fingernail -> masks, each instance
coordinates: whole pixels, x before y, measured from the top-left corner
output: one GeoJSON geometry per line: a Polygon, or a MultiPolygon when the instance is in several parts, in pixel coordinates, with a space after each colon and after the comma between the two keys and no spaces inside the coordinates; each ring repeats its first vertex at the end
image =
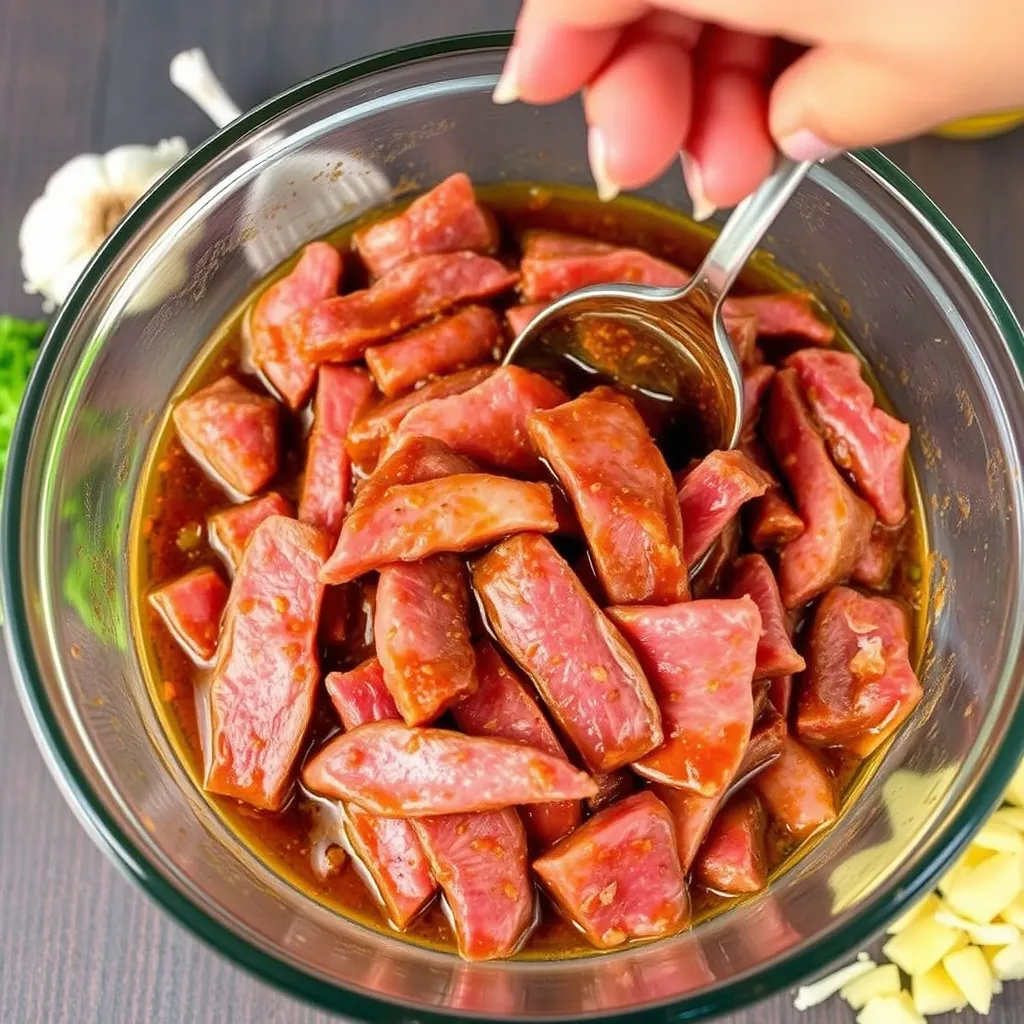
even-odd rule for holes
{"type": "Polygon", "coordinates": [[[691,200],[693,218],[698,222],[702,222],[710,218],[716,211],[717,207],[709,201],[704,191],[702,175],[699,164],[692,155],[684,151],[680,153],[684,181],[691,200]]]}
{"type": "Polygon", "coordinates": [[[590,127],[588,134],[588,153],[591,170],[596,186],[599,199],[604,203],[613,199],[620,193],[620,187],[609,174],[607,167],[607,146],[602,132],[597,127],[590,127]]]}
{"type": "Polygon", "coordinates": [[[830,159],[839,155],[842,150],[823,140],[811,131],[807,129],[801,129],[787,136],[780,141],[779,146],[784,154],[794,160],[816,162],[830,159]]]}
{"type": "Polygon", "coordinates": [[[509,51],[501,74],[492,94],[492,102],[503,105],[515,102],[519,99],[518,66],[518,49],[513,45],[509,51]]]}

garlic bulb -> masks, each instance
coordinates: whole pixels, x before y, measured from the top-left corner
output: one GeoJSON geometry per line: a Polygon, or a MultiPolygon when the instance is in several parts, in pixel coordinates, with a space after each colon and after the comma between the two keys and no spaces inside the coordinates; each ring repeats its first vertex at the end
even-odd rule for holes
{"type": "Polygon", "coordinates": [[[62,303],[85,266],[104,240],[128,210],[157,179],[186,154],[188,147],[182,138],[172,138],[155,146],[129,145],[116,148],[105,154],[82,154],[72,159],[53,174],[47,183],[43,194],[32,203],[21,225],[19,242],[26,292],[43,296],[46,311],[62,303]]]}

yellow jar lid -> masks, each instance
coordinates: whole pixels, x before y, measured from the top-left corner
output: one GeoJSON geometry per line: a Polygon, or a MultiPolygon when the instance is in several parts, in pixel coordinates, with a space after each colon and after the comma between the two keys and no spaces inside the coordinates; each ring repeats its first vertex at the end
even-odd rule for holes
{"type": "Polygon", "coordinates": [[[951,139],[973,139],[991,137],[1011,130],[1024,124],[1024,110],[1013,110],[974,117],[953,122],[936,129],[934,134],[951,139]]]}

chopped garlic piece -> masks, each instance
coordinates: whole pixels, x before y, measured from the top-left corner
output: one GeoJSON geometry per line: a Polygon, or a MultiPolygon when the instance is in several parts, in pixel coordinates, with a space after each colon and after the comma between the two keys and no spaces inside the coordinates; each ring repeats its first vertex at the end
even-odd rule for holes
{"type": "Polygon", "coordinates": [[[880,996],[870,1001],[856,1018],[858,1024],[926,1024],[925,1020],[915,1008],[909,993],[902,992],[898,995],[880,996]]]}
{"type": "Polygon", "coordinates": [[[942,896],[946,897],[955,884],[957,880],[967,869],[959,864],[954,864],[939,880],[937,887],[942,896]]]}
{"type": "Polygon", "coordinates": [[[1012,924],[1000,922],[979,925],[954,913],[946,908],[940,908],[935,912],[934,919],[947,927],[961,929],[974,944],[981,945],[1004,946],[1016,942],[1020,937],[1020,930],[1012,924]]]}
{"type": "Polygon", "coordinates": [[[989,964],[981,950],[975,946],[970,946],[950,954],[944,958],[943,964],[955,985],[962,991],[968,1002],[978,1013],[987,1014],[991,1005],[994,978],[989,964]]]}
{"type": "Polygon", "coordinates": [[[993,972],[997,978],[1005,981],[1018,980],[1024,980],[1024,940],[1019,940],[998,950],[990,957],[990,962],[993,972]]]}
{"type": "Polygon", "coordinates": [[[1024,852],[1024,835],[1008,824],[1001,822],[990,820],[981,829],[972,841],[972,845],[986,849],[995,851],[1017,853],[1024,852]]]}
{"type": "Polygon", "coordinates": [[[872,999],[879,996],[896,995],[901,991],[901,981],[898,967],[891,963],[874,968],[850,982],[841,989],[840,996],[855,1010],[861,1009],[872,999]]]}
{"type": "Polygon", "coordinates": [[[805,1010],[824,1002],[839,991],[850,982],[874,969],[877,965],[864,954],[860,954],[858,960],[808,985],[800,986],[794,999],[794,1007],[798,1010],[805,1010]]]}
{"type": "Polygon", "coordinates": [[[1015,806],[1024,808],[1024,761],[1022,761],[1010,782],[1004,795],[1004,799],[1015,806]]]}
{"type": "Polygon", "coordinates": [[[962,1010],[967,1004],[966,998],[950,977],[944,966],[940,963],[924,974],[916,975],[911,978],[911,989],[915,1007],[921,1015],[934,1015],[962,1010]]]}
{"type": "Polygon", "coordinates": [[[950,908],[955,912],[980,924],[986,924],[1011,905],[1022,889],[1021,860],[1017,855],[1010,853],[997,853],[958,875],[946,896],[950,908]]]}
{"type": "Polygon", "coordinates": [[[990,822],[996,822],[1010,826],[1020,832],[1024,833],[1024,808],[1018,807],[1004,806],[995,811],[990,819],[990,822]]]}
{"type": "Polygon", "coordinates": [[[960,856],[957,860],[941,879],[938,884],[938,888],[943,896],[947,896],[957,879],[969,869],[978,865],[992,856],[991,851],[970,845],[960,856]]]}
{"type": "Polygon", "coordinates": [[[1001,994],[1004,982],[1024,979],[1024,760],[1005,794],[1010,804],[996,810],[937,885],[945,900],[931,891],[892,922],[882,952],[890,962],[876,967],[864,952],[858,955],[858,961],[799,991],[794,1005],[800,1010],[819,1004],[836,992],[858,1013],[857,1024],[926,1024],[923,1016],[958,1012],[969,1005],[980,1014],[988,1014],[994,995],[1001,994]],[[910,991],[902,990],[900,970],[910,975],[910,991]]]}
{"type": "Polygon", "coordinates": [[[880,636],[875,636],[868,638],[862,636],[857,639],[858,648],[857,652],[850,661],[848,666],[851,674],[855,677],[862,679],[877,680],[885,673],[886,663],[883,653],[882,640],[880,636]]]}
{"type": "Polygon", "coordinates": [[[963,933],[940,924],[931,917],[924,917],[914,922],[901,932],[889,939],[883,947],[883,954],[891,961],[910,975],[925,973],[941,961],[944,956],[953,951],[963,933]]]}
{"type": "Polygon", "coordinates": [[[1015,926],[1024,933],[1024,894],[1021,894],[1007,907],[1001,911],[999,916],[1002,920],[1015,926]]]}
{"type": "Polygon", "coordinates": [[[893,921],[887,929],[887,933],[891,935],[897,934],[918,918],[927,915],[931,916],[942,905],[939,897],[933,892],[929,892],[925,897],[893,921]]]}

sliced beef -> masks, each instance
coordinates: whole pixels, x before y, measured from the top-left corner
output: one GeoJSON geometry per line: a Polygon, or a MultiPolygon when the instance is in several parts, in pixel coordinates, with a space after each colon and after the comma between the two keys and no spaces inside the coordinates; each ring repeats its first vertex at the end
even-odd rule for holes
{"type": "Polygon", "coordinates": [[[795,497],[805,528],[799,537],[784,547],[780,556],[779,580],[783,601],[788,608],[798,607],[849,576],[868,542],[875,517],[871,507],[855,495],[833,464],[801,393],[795,370],[787,369],[777,374],[771,386],[764,422],[766,437],[795,497]]]}
{"type": "Polygon", "coordinates": [[[744,410],[743,415],[743,427],[745,432],[750,432],[760,419],[764,397],[776,371],[775,367],[768,364],[761,364],[745,371],[743,379],[744,410]]]}
{"type": "Polygon", "coordinates": [[[763,805],[755,792],[745,788],[730,798],[717,814],[698,856],[694,869],[694,878],[707,888],[725,895],[742,895],[759,891],[767,885],[767,860],[765,833],[767,820],[763,805]]]}
{"type": "Polygon", "coordinates": [[[405,416],[415,407],[438,398],[442,398],[461,393],[477,385],[494,371],[494,365],[484,365],[441,377],[402,397],[383,401],[373,406],[354,424],[349,432],[347,446],[353,461],[365,471],[369,472],[375,467],[382,452],[390,447],[394,435],[405,416]]]}
{"type": "Polygon", "coordinates": [[[877,748],[909,715],[922,698],[922,690],[908,658],[909,629],[906,613],[893,599],[863,595],[846,587],[835,587],[818,605],[810,632],[808,671],[798,694],[796,726],[798,735],[809,743],[828,746],[841,746],[863,757],[877,748]]]}
{"type": "Polygon", "coordinates": [[[378,221],[356,232],[353,238],[353,246],[371,273],[378,277],[418,256],[467,250],[491,252],[497,245],[497,230],[493,219],[479,206],[470,180],[465,173],[457,172],[415,200],[400,214],[378,221]]]}
{"type": "Polygon", "coordinates": [[[798,337],[818,345],[829,345],[835,337],[834,327],[818,318],[813,297],[809,293],[793,292],[778,292],[767,294],[733,297],[726,300],[723,312],[732,316],[752,316],[757,319],[759,336],[798,337]]]}
{"type": "Polygon", "coordinates": [[[377,588],[374,630],[377,654],[384,671],[384,677],[404,721],[411,726],[431,723],[460,698],[477,690],[477,675],[468,619],[469,591],[463,560],[452,554],[440,554],[418,562],[382,565],[377,588]]]}
{"type": "Polygon", "coordinates": [[[368,288],[322,301],[289,317],[284,326],[284,340],[311,362],[348,362],[360,358],[370,346],[395,336],[404,330],[463,303],[487,298],[508,290],[518,282],[518,275],[493,258],[468,252],[422,256],[396,267],[368,288]]]}
{"type": "Polygon", "coordinates": [[[657,704],[637,660],[621,635],[601,612],[569,566],[543,536],[522,533],[496,546],[473,564],[473,583],[496,638],[533,681],[551,712],[592,772],[607,772],[633,762],[661,744],[662,732],[657,704]]]}
{"type": "Polygon", "coordinates": [[[668,808],[673,821],[677,850],[684,875],[689,873],[717,812],[724,798],[723,794],[707,797],[691,791],[679,789],[655,783],[650,789],[668,808]]]}
{"type": "Polygon", "coordinates": [[[192,658],[201,663],[208,662],[215,654],[223,614],[228,598],[228,588],[214,568],[204,565],[151,591],[148,598],[175,638],[192,658]]]}
{"type": "Polygon", "coordinates": [[[314,408],[314,421],[307,447],[307,458],[298,511],[298,518],[319,527],[335,541],[340,530],[348,499],[351,480],[351,466],[346,444],[348,430],[372,395],[374,386],[364,373],[345,366],[324,366],[320,369],[314,408]]]}
{"type": "Polygon", "coordinates": [[[251,359],[272,387],[292,410],[303,406],[316,378],[316,365],[305,358],[295,345],[285,340],[283,325],[294,314],[336,294],[343,267],[342,257],[334,247],[325,242],[317,241],[306,246],[292,271],[268,287],[256,302],[249,317],[248,328],[251,359]]]}
{"type": "Polygon", "coordinates": [[[687,889],[676,846],[672,817],[666,807],[648,790],[622,800],[593,817],[587,823],[534,862],[534,870],[563,912],[597,948],[612,949],[632,939],[647,939],[672,935],[688,926],[690,909],[687,889]]]}
{"type": "Polygon", "coordinates": [[[739,450],[713,451],[687,474],[679,490],[678,499],[683,524],[684,544],[684,555],[687,565],[694,565],[707,551],[728,522],[732,520],[746,502],[764,494],[774,481],[739,450]]]}
{"type": "MultiPolygon", "coordinates": [[[[484,640],[476,645],[476,667],[479,684],[477,691],[458,702],[452,709],[458,728],[469,735],[490,736],[516,741],[559,757],[565,757],[564,750],[526,683],[498,652],[491,640],[484,640]]],[[[579,801],[525,805],[521,811],[527,831],[536,847],[546,849],[578,826],[582,819],[582,809],[579,801]]]]}
{"type": "Polygon", "coordinates": [[[216,662],[209,688],[210,732],[205,788],[210,792],[239,799],[263,810],[279,810],[292,784],[293,772],[310,720],[319,679],[317,632],[323,587],[318,578],[329,548],[329,538],[315,527],[275,515],[262,522],[251,537],[232,585],[216,662]]]}
{"type": "Polygon", "coordinates": [[[442,440],[455,450],[481,464],[521,475],[539,476],[543,469],[532,447],[527,425],[532,413],[562,404],[568,398],[561,389],[539,374],[516,366],[501,367],[474,387],[460,394],[423,403],[406,415],[395,434],[395,445],[410,436],[426,436],[442,440]]]}
{"type": "Polygon", "coordinates": [[[761,622],[757,607],[748,596],[737,600],[701,600],[665,607],[626,606],[609,609],[609,615],[631,641],[651,682],[661,710],[665,737],[664,745],[633,765],[636,771],[647,778],[712,797],[722,792],[733,778],[747,748],[753,723],[752,681],[761,622]]]}
{"type": "Polygon", "coordinates": [[[907,510],[904,482],[906,457],[910,436],[910,427],[876,406],[872,388],[862,379],[860,361],[850,352],[805,349],[792,354],[785,364],[796,371],[808,402],[821,427],[834,461],[852,476],[858,487],[874,507],[880,521],[887,526],[896,526],[906,518],[907,510]]]}
{"type": "Polygon", "coordinates": [[[535,891],[530,875],[525,830],[514,809],[507,809],[482,813],[449,815],[417,819],[413,824],[443,891],[451,914],[461,956],[470,961],[502,959],[514,954],[525,940],[535,921],[535,891]]]}
{"type": "Polygon", "coordinates": [[[835,819],[837,810],[835,795],[831,779],[824,766],[815,754],[792,737],[786,737],[780,756],[773,763],[753,777],[750,783],[760,796],[770,816],[795,839],[803,840],[835,819]]]}
{"type": "Polygon", "coordinates": [[[898,558],[904,530],[900,527],[888,528],[876,523],[871,533],[868,543],[854,567],[852,573],[852,581],[873,589],[884,589],[889,583],[898,558]]]}
{"type": "Polygon", "coordinates": [[[358,503],[346,518],[336,547],[321,576],[325,583],[342,583],[392,562],[417,562],[440,552],[463,552],[483,547],[498,539],[522,531],[554,532],[558,527],[549,486],[485,474],[471,473],[388,487],[377,500],[358,503]]]}
{"type": "Polygon", "coordinates": [[[737,598],[748,594],[760,610],[762,631],[757,650],[757,660],[754,679],[770,679],[803,671],[806,666],[803,658],[795,649],[790,638],[791,629],[774,574],[765,558],[757,553],[739,558],[733,565],[726,597],[737,598]]]}
{"type": "Polygon", "coordinates": [[[207,517],[207,533],[212,547],[222,555],[232,569],[238,567],[250,536],[263,521],[273,515],[292,517],[294,513],[291,503],[277,492],[270,492],[260,497],[239,505],[231,506],[207,517]]]}
{"type": "Polygon", "coordinates": [[[683,526],[672,477],[664,459],[631,401],[603,386],[553,409],[532,414],[528,431],[538,453],[546,460],[572,501],[599,577],[610,603],[671,603],[687,600],[689,593],[686,565],[683,558],[683,526]]]}
{"type": "Polygon", "coordinates": [[[500,354],[501,328],[496,313],[487,307],[472,305],[456,313],[416,329],[390,342],[369,348],[365,354],[366,362],[380,390],[390,398],[406,393],[422,382],[486,362],[500,354]]]}
{"type": "Polygon", "coordinates": [[[378,659],[373,657],[348,672],[332,672],[326,677],[325,685],[334,707],[346,730],[351,730],[369,722],[399,720],[400,714],[384,679],[383,670],[378,659]]]}
{"type": "Polygon", "coordinates": [[[523,804],[582,799],[596,794],[596,784],[561,758],[513,741],[468,736],[451,730],[416,728],[393,722],[368,724],[331,740],[308,761],[303,770],[303,781],[310,790],[332,798],[352,801],[374,813],[388,816],[415,817],[491,810],[523,804]]]}
{"type": "MultiPolygon", "coordinates": [[[[346,830],[352,849],[372,878],[393,923],[400,929],[405,929],[433,897],[437,888],[428,859],[411,823],[402,819],[377,816],[350,802],[345,807],[346,830]]],[[[371,722],[397,719],[397,710],[385,684],[382,669],[375,658],[347,673],[331,673],[326,680],[327,689],[346,729],[354,729],[371,722]]]]}
{"type": "Polygon", "coordinates": [[[788,731],[785,719],[770,700],[757,717],[751,734],[751,738],[732,784],[733,789],[750,778],[777,759],[781,754],[788,731]]]}
{"type": "Polygon", "coordinates": [[[751,545],[758,551],[774,550],[784,546],[799,537],[804,532],[804,523],[784,494],[780,483],[776,478],[767,453],[757,437],[747,437],[741,441],[741,449],[753,463],[772,478],[773,484],[763,495],[749,502],[744,511],[745,531],[751,545]]]}
{"type": "Polygon", "coordinates": [[[189,454],[234,492],[249,496],[262,489],[277,473],[279,462],[278,403],[268,396],[256,394],[230,376],[225,376],[181,402],[174,408],[173,417],[178,435],[189,454]]]}

